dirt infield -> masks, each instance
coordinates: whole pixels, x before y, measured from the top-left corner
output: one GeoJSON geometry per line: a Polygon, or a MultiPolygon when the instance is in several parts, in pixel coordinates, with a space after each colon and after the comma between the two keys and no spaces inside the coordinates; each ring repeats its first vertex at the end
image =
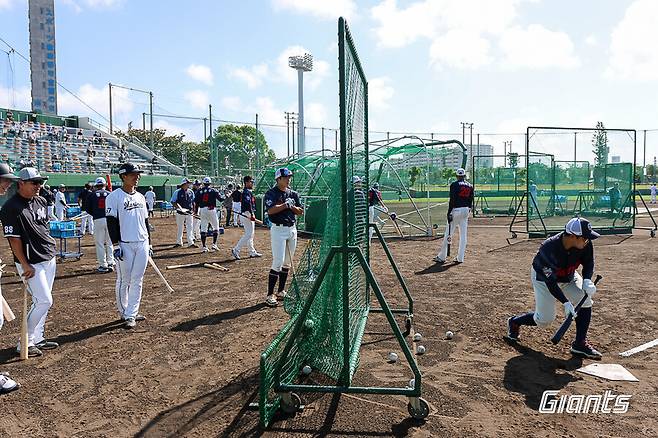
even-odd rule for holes
{"type": "MultiPolygon", "coordinates": [[[[527,436],[656,436],[658,432],[658,347],[621,359],[617,353],[658,338],[658,241],[642,231],[622,242],[622,237],[608,235],[596,241],[596,271],[604,276],[596,300],[589,340],[605,354],[603,362],[624,364],[640,381],[636,383],[612,383],[575,372],[576,367],[592,362],[575,359],[567,352],[574,328],[557,347],[547,342],[553,330],[523,329],[521,345],[514,347],[502,341],[506,317],[534,306],[528,271],[539,241],[523,241],[499,250],[509,235],[500,220],[473,219],[465,264],[438,266],[431,262],[441,240],[394,241],[389,245],[416,300],[416,331],[423,333],[427,354],[418,358],[423,377],[423,397],[431,404],[431,416],[422,424],[408,419],[405,398],[392,396],[304,395],[305,410],[293,417],[279,417],[267,431],[259,430],[257,413],[247,406],[257,400],[259,355],[288,318],[282,308],[268,309],[263,303],[270,261],[268,232],[258,228],[255,245],[266,256],[232,262],[227,249],[239,239],[240,230],[230,229],[221,237],[219,253],[202,254],[192,249],[172,249],[174,230],[173,218],[156,218],[155,260],[176,291],[168,294],[151,268],[147,269],[141,312],[148,318],[132,332],[121,328],[114,305],[114,274],[97,274],[91,237],[84,240],[85,256],[78,262],[58,263],[54,292],[55,302],[46,324],[47,335],[62,346],[28,362],[18,362],[13,348],[20,329],[21,289],[16,275],[2,277],[3,294],[19,318],[1,331],[0,370],[9,372],[23,387],[18,391],[1,397],[0,436],[124,437],[209,436],[414,436],[418,437],[527,436]],[[556,389],[565,394],[596,395],[608,390],[632,396],[627,414],[539,414],[538,407],[543,390],[556,389]],[[165,271],[167,265],[190,263],[215,260],[231,270],[225,273],[202,267],[165,271]],[[454,340],[444,340],[446,329],[455,332],[454,340]]],[[[389,351],[399,351],[382,314],[369,317],[355,385],[405,385],[411,374],[402,363],[390,364],[384,359],[389,351]]],[[[401,302],[401,293],[379,247],[373,252],[373,268],[390,303],[401,302]]],[[[7,244],[2,238],[0,253],[6,262],[10,259],[7,244]]]]}

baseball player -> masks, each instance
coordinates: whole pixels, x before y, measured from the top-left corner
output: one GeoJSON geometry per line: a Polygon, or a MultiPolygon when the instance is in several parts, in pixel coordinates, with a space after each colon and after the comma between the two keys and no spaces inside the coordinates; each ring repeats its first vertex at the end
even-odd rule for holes
{"type": "Polygon", "coordinates": [[[444,237],[442,245],[440,250],[434,261],[441,264],[445,263],[449,241],[451,240],[455,230],[455,224],[459,229],[459,234],[460,238],[458,254],[455,263],[463,263],[467,241],[467,236],[468,216],[473,206],[474,194],[473,186],[465,180],[465,171],[462,167],[456,170],[457,180],[450,185],[450,197],[447,215],[447,219],[448,223],[446,229],[449,230],[444,237]]]}
{"type": "Polygon", "coordinates": [[[55,202],[53,193],[51,192],[50,188],[46,183],[42,188],[39,194],[41,196],[47,201],[47,208],[49,220],[56,219],[54,212],[54,206],[55,202]]]}
{"type": "Polygon", "coordinates": [[[656,198],[657,190],[656,183],[652,183],[651,187],[650,188],[651,199],[650,203],[653,204],[657,203],[656,202],[656,198]]]}
{"type": "Polygon", "coordinates": [[[219,199],[219,193],[215,188],[211,187],[212,181],[210,177],[203,178],[203,187],[198,190],[195,197],[195,207],[199,216],[200,228],[200,237],[202,244],[202,252],[209,252],[206,241],[210,225],[210,233],[213,239],[213,243],[211,247],[211,251],[218,251],[217,240],[219,229],[219,220],[216,211],[217,200],[219,199]]]}
{"type": "Polygon", "coordinates": [[[564,231],[544,241],[532,263],[531,278],[535,296],[535,311],[511,317],[507,321],[508,328],[507,339],[514,342],[519,341],[520,327],[525,325],[546,328],[555,320],[555,299],[564,306],[565,316],[574,316],[576,323],[576,337],[570,348],[571,353],[593,359],[600,359],[603,355],[587,342],[587,332],[590,324],[592,312],[592,297],[596,292],[596,287],[591,279],[594,271],[594,253],[591,241],[599,237],[599,234],[592,230],[590,222],[583,218],[572,218],[566,225],[564,231]],[[584,297],[586,293],[588,297],[577,314],[573,303],[578,303],[584,297]],[[578,274],[577,268],[582,265],[582,276],[578,274]]]}
{"type": "Polygon", "coordinates": [[[186,230],[188,248],[197,246],[194,241],[194,232],[192,222],[192,215],[190,214],[193,210],[194,196],[192,190],[188,188],[191,182],[188,178],[183,178],[181,182],[181,187],[172,194],[171,202],[176,210],[177,234],[177,242],[175,247],[179,247],[183,245],[183,226],[186,230]]]}
{"type": "Polygon", "coordinates": [[[621,192],[619,188],[619,183],[615,182],[613,187],[609,189],[608,193],[609,197],[611,214],[617,212],[622,213],[621,198],[621,192]]]}
{"type": "Polygon", "coordinates": [[[149,190],[144,194],[147,204],[148,212],[149,219],[150,218],[154,216],[154,207],[156,199],[156,195],[152,186],[149,186],[149,190]]]}
{"type": "MultiPolygon", "coordinates": [[[[55,240],[50,236],[49,231],[46,200],[38,195],[40,189],[47,177],[41,176],[36,168],[26,167],[19,172],[18,190],[16,194],[6,202],[0,211],[0,221],[2,222],[4,234],[14,255],[14,260],[18,273],[26,280],[28,291],[32,297],[32,305],[27,315],[28,357],[42,356],[42,351],[57,348],[59,344],[44,339],[44,331],[47,314],[53,303],[52,290],[56,268],[55,256],[56,252],[55,240]]],[[[16,352],[20,352],[20,341],[16,352]]]]}
{"type": "Polygon", "coordinates": [[[231,252],[233,256],[236,260],[240,259],[240,250],[246,245],[248,249],[250,258],[263,256],[255,250],[253,241],[255,228],[255,199],[253,193],[254,180],[249,174],[243,178],[244,187],[241,198],[240,217],[240,221],[244,229],[243,235],[231,252]]]}
{"type": "Polygon", "coordinates": [[[297,193],[288,187],[293,173],[288,168],[280,168],[275,171],[276,185],[267,191],[264,198],[264,202],[267,209],[268,216],[272,224],[270,231],[272,255],[272,263],[268,279],[268,289],[266,303],[270,308],[278,305],[277,298],[281,300],[286,296],[285,286],[289,270],[291,266],[297,242],[296,217],[304,213],[297,193]],[[278,279],[278,292],[275,298],[274,291],[278,279]]]}
{"type": "Polygon", "coordinates": [[[226,220],[225,227],[228,228],[232,217],[232,208],[233,202],[232,198],[233,186],[232,184],[228,184],[225,195],[225,199],[223,205],[226,210],[226,220]]]}
{"type": "Polygon", "coordinates": [[[89,195],[93,193],[91,183],[86,183],[84,187],[78,195],[77,201],[81,208],[81,212],[82,216],[81,219],[80,232],[83,237],[86,233],[87,230],[92,236],[94,231],[93,224],[93,217],[87,213],[87,202],[89,195]]]}
{"type": "MultiPolygon", "coordinates": [[[[377,209],[388,213],[388,208],[383,205],[383,202],[381,192],[379,189],[379,183],[375,182],[368,192],[368,203],[369,219],[370,223],[374,224],[377,222],[384,223],[379,219],[377,209]]],[[[374,232],[374,229],[369,229],[369,238],[371,239],[374,232]]]]}
{"type": "Polygon", "coordinates": [[[106,212],[107,226],[114,249],[114,257],[117,262],[116,301],[118,312],[125,322],[126,328],[131,329],[136,326],[136,321],[145,320],[144,316],[138,313],[141,301],[143,279],[148,260],[151,254],[147,206],[144,196],[136,190],[142,170],[131,163],[124,163],[119,168],[118,173],[122,183],[122,187],[110,193],[106,199],[106,212]]]}
{"type": "MultiPolygon", "coordinates": [[[[201,234],[200,219],[194,215],[192,217],[192,226],[194,233],[194,240],[201,240],[201,234]]],[[[194,195],[194,199],[196,199],[196,196],[201,187],[201,182],[196,178],[192,186],[192,191],[194,195]]],[[[197,209],[194,205],[192,209],[197,209]]]]}
{"type": "Polygon", "coordinates": [[[59,188],[55,196],[55,215],[58,221],[63,221],[66,217],[66,213],[68,206],[66,199],[64,194],[66,190],[65,184],[60,184],[59,188]]]}
{"type": "Polygon", "coordinates": [[[242,188],[238,184],[235,189],[231,194],[232,202],[233,224],[234,227],[237,227],[241,224],[238,220],[239,214],[241,211],[241,197],[242,195],[240,189],[242,188]]]}
{"type": "Polygon", "coordinates": [[[352,188],[348,193],[348,206],[349,216],[348,221],[349,225],[348,229],[349,233],[350,242],[354,243],[356,237],[355,232],[357,229],[357,220],[356,213],[367,205],[366,200],[366,196],[362,188],[363,184],[363,180],[358,176],[352,176],[352,188]]]}
{"type": "Polygon", "coordinates": [[[86,201],[86,212],[93,218],[94,224],[94,236],[97,258],[99,265],[97,269],[98,273],[105,273],[113,271],[115,267],[115,261],[113,255],[114,248],[108,231],[105,210],[106,212],[106,199],[111,193],[105,189],[106,183],[104,178],[98,177],[95,181],[95,191],[91,192],[86,201]]]}
{"type": "MultiPolygon", "coordinates": [[[[0,163],[0,196],[5,196],[8,190],[15,180],[18,179],[13,173],[12,169],[6,163],[0,163]]],[[[3,372],[4,373],[0,373],[0,395],[11,392],[20,388],[20,384],[10,378],[8,374],[3,372]]],[[[0,312],[0,330],[4,323],[4,315],[1,309],[0,312]]],[[[2,293],[0,289],[0,298],[2,297],[2,293]]]]}

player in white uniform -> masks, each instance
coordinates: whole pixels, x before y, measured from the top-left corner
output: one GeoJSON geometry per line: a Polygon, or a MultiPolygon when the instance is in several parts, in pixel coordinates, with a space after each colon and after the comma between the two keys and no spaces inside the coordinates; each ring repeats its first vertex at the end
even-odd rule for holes
{"type": "Polygon", "coordinates": [[[657,191],[656,183],[653,183],[650,188],[651,200],[651,204],[655,204],[656,203],[656,199],[657,191]]]}
{"type": "Polygon", "coordinates": [[[66,189],[65,184],[60,184],[59,189],[55,195],[55,215],[58,221],[63,221],[66,217],[66,211],[68,207],[65,197],[64,193],[66,189]]]}
{"type": "Polygon", "coordinates": [[[150,186],[148,191],[144,194],[145,199],[147,203],[148,211],[148,215],[149,217],[153,217],[154,213],[154,207],[156,199],[156,195],[152,186],[150,186]]]}
{"type": "Polygon", "coordinates": [[[116,299],[117,309],[124,320],[127,328],[131,329],[136,326],[136,321],[143,320],[143,316],[138,313],[141,301],[143,279],[149,257],[151,253],[148,222],[148,212],[144,196],[136,190],[142,170],[131,163],[123,163],[118,172],[122,182],[122,187],[112,192],[106,199],[106,216],[109,234],[115,248],[114,255],[117,265],[116,299]]]}
{"type": "Polygon", "coordinates": [[[188,187],[191,181],[187,178],[183,178],[179,189],[174,192],[171,199],[171,202],[174,207],[176,212],[177,234],[177,241],[175,246],[183,246],[183,229],[185,226],[188,247],[196,247],[194,236],[191,211],[192,213],[194,205],[194,192],[188,187]]]}
{"type": "MultiPolygon", "coordinates": [[[[16,179],[18,179],[13,173],[12,169],[6,163],[0,163],[0,196],[5,196],[9,188],[16,179]]],[[[11,392],[20,388],[20,386],[17,382],[10,378],[8,374],[3,372],[4,373],[0,373],[0,395],[11,392]]],[[[0,309],[0,329],[2,328],[4,321],[4,314],[0,309]]],[[[0,291],[0,299],[2,296],[1,289],[0,291]]]]}
{"type": "MultiPolygon", "coordinates": [[[[201,238],[201,222],[199,217],[192,215],[192,223],[193,233],[195,241],[199,241],[201,238]]],[[[192,191],[194,195],[195,199],[196,199],[197,194],[201,187],[201,183],[197,178],[192,185],[192,191]]],[[[193,205],[193,211],[199,208],[193,205]]]]}

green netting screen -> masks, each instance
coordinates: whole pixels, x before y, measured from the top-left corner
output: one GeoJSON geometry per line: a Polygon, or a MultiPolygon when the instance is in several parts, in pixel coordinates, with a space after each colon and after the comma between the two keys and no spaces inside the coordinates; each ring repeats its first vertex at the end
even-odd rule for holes
{"type": "MultiPolygon", "coordinates": [[[[323,161],[322,184],[316,186],[326,200],[327,220],[321,235],[308,241],[298,263],[294,268],[295,274],[284,303],[285,309],[292,317],[261,356],[260,411],[262,425],[267,426],[280,404],[280,398],[276,391],[278,377],[280,384],[294,383],[303,365],[310,365],[314,370],[335,380],[342,386],[348,386],[358,365],[360,345],[370,305],[366,276],[354,254],[336,253],[329,265],[324,264],[337,249],[355,245],[368,257],[368,221],[367,190],[368,184],[367,83],[346,24],[339,20],[339,79],[341,139],[339,160],[323,161]],[[293,338],[293,328],[297,325],[300,314],[305,305],[308,309],[300,332],[293,338]],[[362,184],[352,184],[354,175],[364,180],[362,184]],[[318,280],[324,266],[326,273],[322,281],[318,280]],[[309,297],[315,287],[317,291],[312,301],[309,297]],[[286,346],[291,347],[284,357],[286,346]]],[[[313,172],[308,170],[296,183],[307,188],[313,172]]]]}
{"type": "Polygon", "coordinates": [[[472,159],[473,174],[471,179],[475,189],[474,216],[511,216],[515,214],[522,200],[522,196],[526,189],[526,169],[525,156],[514,154],[512,158],[502,155],[475,155],[472,159]]]}

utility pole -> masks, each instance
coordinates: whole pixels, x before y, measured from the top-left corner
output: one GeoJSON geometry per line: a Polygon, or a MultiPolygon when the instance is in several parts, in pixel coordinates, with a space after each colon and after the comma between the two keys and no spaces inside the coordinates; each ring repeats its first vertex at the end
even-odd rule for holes
{"type": "Polygon", "coordinates": [[[296,154],[295,153],[295,137],[294,133],[296,132],[295,129],[295,122],[293,119],[292,124],[292,130],[293,134],[292,141],[292,155],[296,154]]]}
{"type": "Polygon", "coordinates": [[[109,132],[112,136],[113,132],[113,120],[112,99],[112,86],[111,81],[108,85],[109,91],[109,132]]]}
{"type": "Polygon", "coordinates": [[[468,157],[472,164],[471,175],[473,175],[474,171],[473,153],[472,134],[472,129],[473,123],[469,122],[461,122],[462,128],[462,144],[466,143],[465,142],[465,131],[467,127],[470,129],[470,144],[468,150],[468,157]]]}
{"type": "Polygon", "coordinates": [[[154,150],[154,146],[153,125],[153,92],[149,92],[149,98],[150,120],[150,146],[152,152],[154,150]]]}
{"type": "MultiPolygon", "coordinates": [[[[256,130],[254,142],[255,144],[256,164],[257,169],[260,169],[259,150],[259,138],[258,133],[259,135],[258,124],[258,113],[256,113],[255,128],[256,130]]],[[[250,161],[250,170],[251,168],[251,159],[250,161]]]]}
{"type": "Polygon", "coordinates": [[[213,141],[212,118],[212,106],[213,105],[209,104],[209,129],[210,133],[209,142],[210,153],[211,163],[211,173],[213,176],[217,176],[218,167],[218,163],[216,163],[215,155],[215,151],[213,145],[213,141]]]}
{"type": "Polygon", "coordinates": [[[142,131],[143,131],[147,130],[145,128],[145,118],[146,114],[144,111],[142,114],[142,123],[143,121],[142,127],[142,131]]]}
{"type": "MultiPolygon", "coordinates": [[[[294,120],[297,115],[297,113],[293,112],[286,112],[288,111],[284,112],[286,121],[287,135],[287,155],[290,156],[290,122],[294,120]]],[[[294,127],[293,129],[293,136],[294,134],[294,127]]]]}
{"type": "Polygon", "coordinates": [[[573,164],[574,168],[576,167],[577,159],[577,132],[574,132],[574,160],[573,164]]]}

